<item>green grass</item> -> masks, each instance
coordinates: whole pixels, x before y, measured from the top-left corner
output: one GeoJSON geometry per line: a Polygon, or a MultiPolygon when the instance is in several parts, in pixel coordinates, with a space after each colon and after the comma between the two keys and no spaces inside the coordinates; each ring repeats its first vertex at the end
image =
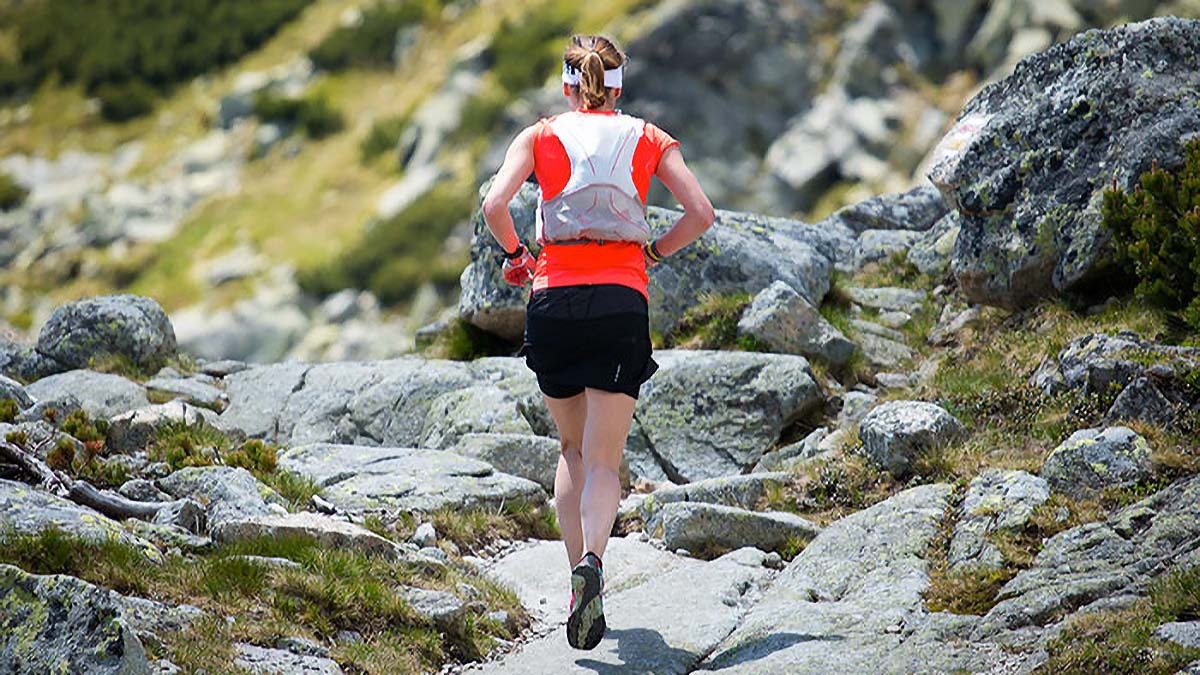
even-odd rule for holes
{"type": "MultiPolygon", "coordinates": [[[[373,122],[369,131],[359,144],[362,163],[368,163],[383,155],[395,152],[400,139],[408,125],[410,120],[408,115],[390,115],[373,122]]],[[[397,166],[392,162],[391,167],[397,166]]]]}
{"type": "Polygon", "coordinates": [[[304,510],[309,506],[312,497],[321,494],[322,489],[320,485],[310,477],[283,469],[277,469],[269,473],[262,473],[257,476],[262,482],[273,489],[287,502],[289,510],[294,512],[304,510]]]}
{"type": "MultiPolygon", "coordinates": [[[[465,635],[446,635],[416,613],[396,590],[404,584],[462,594],[460,583],[476,588],[489,609],[503,609],[516,618],[518,626],[528,625],[528,618],[514,594],[482,577],[454,569],[433,572],[348,550],[324,548],[307,537],[263,538],[228,544],[210,553],[171,557],[159,565],[147,566],[143,555],[135,548],[114,540],[96,545],[51,529],[36,535],[0,534],[0,560],[39,574],[66,573],[121,592],[159,599],[170,604],[189,603],[206,610],[216,621],[201,621],[181,633],[163,635],[161,654],[189,672],[198,667],[211,667],[229,657],[229,646],[237,640],[270,646],[281,636],[299,636],[330,645],[339,630],[355,630],[364,636],[362,645],[335,644],[333,657],[347,670],[364,673],[435,672],[446,662],[479,659],[496,647],[495,638],[512,639],[508,628],[477,618],[470,619],[465,635]],[[244,555],[283,557],[299,563],[299,569],[270,567],[238,557],[244,555]]],[[[210,672],[228,672],[227,663],[210,672]]]]}
{"type": "Polygon", "coordinates": [[[669,335],[664,336],[662,344],[654,346],[665,348],[702,349],[729,349],[743,347],[757,347],[754,343],[740,340],[737,331],[737,324],[743,312],[753,299],[749,293],[736,293],[734,294],[710,294],[700,299],[699,303],[686,311],[669,335]]]}
{"type": "Polygon", "coordinates": [[[1163,623],[1180,620],[1189,621],[1200,617],[1200,569],[1175,570],[1156,580],[1150,587],[1149,598],[1140,601],[1130,609],[1082,614],[1071,617],[1060,635],[1048,643],[1049,660],[1035,672],[1040,675],[1098,673],[1117,675],[1168,675],[1176,672],[1200,657],[1200,650],[1187,648],[1152,637],[1154,629],[1163,623]]]}
{"type": "Polygon", "coordinates": [[[312,95],[296,98],[285,97],[270,93],[260,93],[254,102],[254,112],[260,119],[282,124],[293,125],[301,130],[310,138],[321,139],[341,131],[345,126],[344,116],[331,104],[328,98],[322,95],[312,95]]]}
{"type": "Polygon", "coordinates": [[[470,361],[487,356],[511,355],[514,350],[512,345],[458,318],[454,318],[447,329],[439,335],[422,353],[428,358],[446,359],[460,361],[470,361]]]}

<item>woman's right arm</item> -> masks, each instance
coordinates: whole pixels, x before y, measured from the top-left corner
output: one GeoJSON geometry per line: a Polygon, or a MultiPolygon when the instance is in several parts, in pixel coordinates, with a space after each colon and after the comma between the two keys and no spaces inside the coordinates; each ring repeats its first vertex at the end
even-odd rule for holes
{"type": "Polygon", "coordinates": [[[700,237],[713,223],[715,216],[713,207],[694,175],[686,165],[678,146],[672,146],[662,156],[655,174],[684,208],[684,214],[667,233],[655,240],[655,247],[661,255],[668,256],[680,250],[700,237]]]}
{"type": "Polygon", "coordinates": [[[534,168],[533,145],[535,126],[530,126],[518,134],[509,146],[504,160],[497,172],[483,201],[482,208],[485,223],[497,241],[506,252],[514,251],[520,243],[508,205],[534,168]]]}

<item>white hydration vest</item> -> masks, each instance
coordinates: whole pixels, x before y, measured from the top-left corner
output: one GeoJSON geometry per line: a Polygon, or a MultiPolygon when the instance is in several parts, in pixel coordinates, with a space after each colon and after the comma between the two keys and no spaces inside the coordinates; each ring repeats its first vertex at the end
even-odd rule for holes
{"type": "Polygon", "coordinates": [[[647,242],[650,238],[650,229],[646,221],[646,208],[632,179],[633,156],[644,131],[645,120],[622,114],[608,115],[571,112],[559,115],[550,122],[551,129],[561,142],[570,160],[571,174],[568,183],[560,193],[547,201],[540,198],[535,221],[538,243],[590,240],[647,242]]]}

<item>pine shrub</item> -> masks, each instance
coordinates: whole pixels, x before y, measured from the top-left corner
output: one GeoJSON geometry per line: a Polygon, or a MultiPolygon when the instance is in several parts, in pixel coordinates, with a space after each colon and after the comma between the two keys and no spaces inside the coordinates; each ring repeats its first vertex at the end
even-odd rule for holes
{"type": "Polygon", "coordinates": [[[1114,189],[1104,192],[1103,223],[1112,232],[1117,262],[1138,281],[1135,292],[1140,299],[1180,314],[1191,327],[1200,329],[1200,138],[1187,143],[1185,163],[1180,170],[1171,173],[1156,164],[1140,177],[1140,185],[1130,192],[1114,189]]]}
{"type": "Polygon", "coordinates": [[[0,171],[0,211],[10,210],[20,206],[25,200],[29,192],[9,175],[0,171]]]}

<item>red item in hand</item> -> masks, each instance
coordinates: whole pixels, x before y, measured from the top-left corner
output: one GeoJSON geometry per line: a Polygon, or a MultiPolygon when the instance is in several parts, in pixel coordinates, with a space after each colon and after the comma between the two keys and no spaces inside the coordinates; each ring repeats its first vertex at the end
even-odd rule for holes
{"type": "Polygon", "coordinates": [[[503,266],[503,275],[506,282],[515,286],[522,286],[532,280],[533,276],[533,271],[536,260],[525,248],[519,257],[512,260],[505,259],[503,266]]]}

